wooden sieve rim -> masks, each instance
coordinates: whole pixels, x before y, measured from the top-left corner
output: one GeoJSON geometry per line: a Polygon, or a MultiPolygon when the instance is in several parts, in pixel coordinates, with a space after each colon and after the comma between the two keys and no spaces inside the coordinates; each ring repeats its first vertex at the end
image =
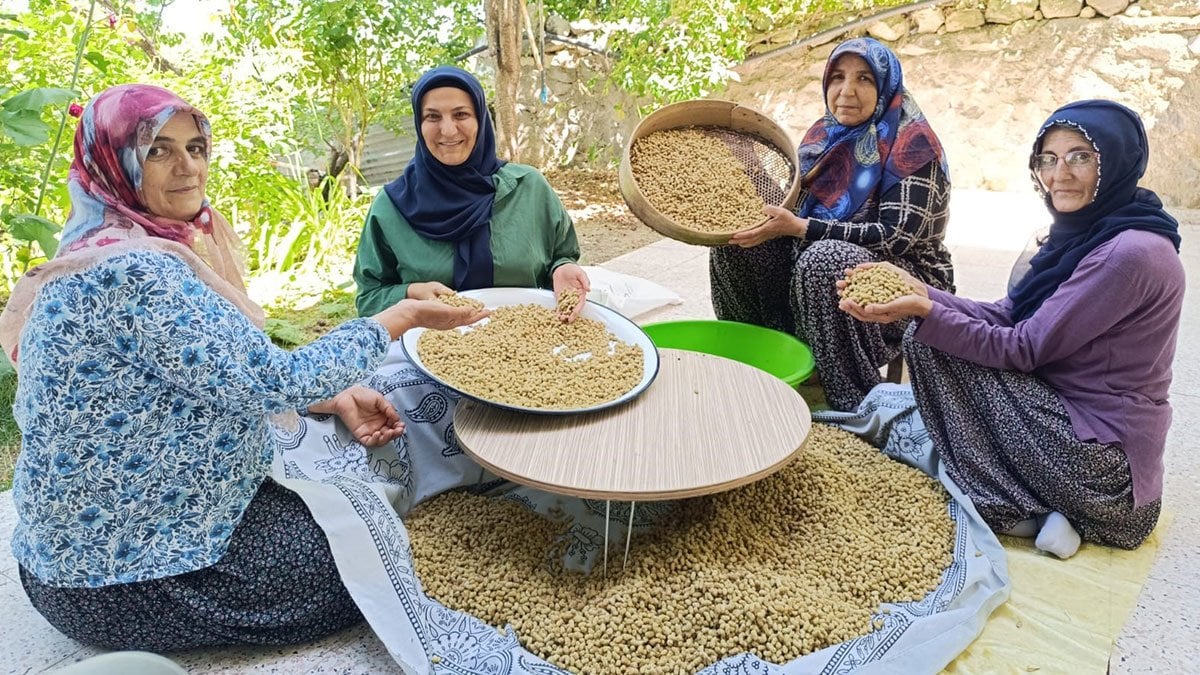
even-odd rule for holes
{"type": "Polygon", "coordinates": [[[758,111],[729,101],[713,99],[698,99],[671,104],[663,107],[641,120],[625,145],[618,175],[621,194],[632,213],[648,226],[663,235],[686,243],[711,246],[728,244],[731,233],[703,232],[679,225],[653,206],[642,193],[633,174],[631,162],[631,148],[636,141],[657,131],[698,127],[715,127],[750,136],[772,147],[783,155],[792,165],[792,182],[780,206],[791,210],[797,202],[801,189],[801,177],[796,166],[797,148],[787,133],[775,122],[758,111]]]}

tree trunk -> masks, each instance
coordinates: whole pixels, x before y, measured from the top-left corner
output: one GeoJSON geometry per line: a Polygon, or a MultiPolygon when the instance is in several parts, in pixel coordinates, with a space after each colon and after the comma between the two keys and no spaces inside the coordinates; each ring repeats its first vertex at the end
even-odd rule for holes
{"type": "Polygon", "coordinates": [[[327,142],[329,153],[325,183],[322,188],[322,195],[326,203],[329,203],[331,185],[336,185],[341,186],[343,182],[340,176],[350,162],[350,155],[341,147],[331,142],[327,142]]]}
{"type": "Polygon", "coordinates": [[[497,154],[504,160],[519,162],[520,149],[518,139],[517,97],[521,72],[520,51],[521,41],[520,24],[521,18],[519,0],[486,0],[486,9],[488,42],[494,57],[496,73],[494,107],[497,141],[497,154]]]}

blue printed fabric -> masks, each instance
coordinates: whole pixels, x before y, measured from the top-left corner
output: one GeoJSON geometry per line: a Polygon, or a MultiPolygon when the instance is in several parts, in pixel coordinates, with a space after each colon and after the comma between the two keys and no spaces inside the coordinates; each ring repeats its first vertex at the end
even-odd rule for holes
{"type": "Polygon", "coordinates": [[[245,509],[271,465],[275,449],[266,417],[318,402],[369,376],[386,354],[390,336],[378,322],[368,319],[353,320],[294,353],[279,349],[236,308],[199,279],[183,261],[167,253],[139,250],[110,256],[91,268],[50,281],[41,289],[21,337],[19,356],[20,382],[13,410],[23,435],[23,447],[14,473],[13,496],[20,517],[13,535],[13,552],[18,562],[44,582],[58,586],[91,587],[165,577],[201,569],[219,560],[245,509]]]}

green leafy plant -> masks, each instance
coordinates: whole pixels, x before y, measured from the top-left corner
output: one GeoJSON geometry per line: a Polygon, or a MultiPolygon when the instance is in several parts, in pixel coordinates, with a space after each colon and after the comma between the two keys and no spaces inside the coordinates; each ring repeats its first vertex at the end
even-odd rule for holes
{"type": "MultiPolygon", "coordinates": [[[[406,122],[409,108],[406,90],[426,68],[451,61],[454,55],[468,50],[481,31],[474,7],[466,0],[249,0],[233,4],[227,25],[230,50],[253,63],[260,79],[291,98],[291,113],[301,129],[331,150],[327,174],[337,177],[344,166],[358,168],[368,128],[375,123],[394,129],[406,122]]],[[[357,175],[347,176],[352,193],[357,186],[357,175]]]]}
{"type": "MultiPolygon", "coordinates": [[[[46,87],[35,87],[10,97],[0,103],[0,133],[8,137],[15,145],[22,146],[36,145],[47,142],[50,138],[51,126],[42,119],[43,109],[50,106],[63,106],[77,97],[79,92],[69,89],[46,87]]],[[[6,89],[0,88],[0,97],[8,93],[6,89]]]]}
{"type": "Polygon", "coordinates": [[[15,398],[17,383],[16,373],[6,355],[0,353],[0,492],[11,488],[12,473],[20,447],[20,433],[19,428],[13,416],[13,402],[15,398]]]}

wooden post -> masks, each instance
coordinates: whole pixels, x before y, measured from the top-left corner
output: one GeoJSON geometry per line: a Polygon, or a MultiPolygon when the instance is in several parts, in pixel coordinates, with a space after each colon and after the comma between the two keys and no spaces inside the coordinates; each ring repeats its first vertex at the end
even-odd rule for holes
{"type": "Polygon", "coordinates": [[[488,41],[495,63],[496,78],[493,104],[497,138],[497,152],[501,159],[519,162],[520,150],[517,134],[518,125],[517,110],[517,97],[521,71],[520,52],[521,36],[520,25],[521,17],[519,0],[486,0],[485,8],[487,23],[488,41]]]}

